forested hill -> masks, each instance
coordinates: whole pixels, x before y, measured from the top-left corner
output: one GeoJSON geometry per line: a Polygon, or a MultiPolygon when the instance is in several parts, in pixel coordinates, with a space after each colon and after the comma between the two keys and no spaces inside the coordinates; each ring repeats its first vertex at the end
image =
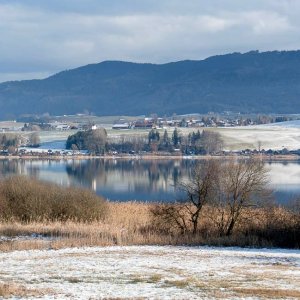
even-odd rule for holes
{"type": "Polygon", "coordinates": [[[0,83],[0,118],[30,113],[43,113],[47,112],[54,115],[79,113],[87,110],[98,115],[135,115],[155,113],[160,115],[176,113],[181,114],[197,112],[202,113],[211,111],[218,112],[229,110],[237,112],[282,113],[300,113],[300,51],[267,52],[261,53],[253,51],[244,54],[236,53],[211,57],[200,61],[183,61],[158,65],[154,64],[142,64],[114,61],[108,61],[97,64],[92,64],[75,69],[61,72],[44,80],[32,80],[0,83]]]}

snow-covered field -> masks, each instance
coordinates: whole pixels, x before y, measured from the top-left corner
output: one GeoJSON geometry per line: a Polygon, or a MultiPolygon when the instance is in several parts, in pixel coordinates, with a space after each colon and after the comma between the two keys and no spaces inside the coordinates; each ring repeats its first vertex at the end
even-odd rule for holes
{"type": "MultiPolygon", "coordinates": [[[[280,150],[287,147],[289,150],[300,149],[300,125],[294,121],[295,122],[286,122],[256,126],[252,126],[224,128],[209,128],[205,130],[211,130],[219,132],[222,136],[224,140],[226,150],[240,150],[248,148],[253,149],[255,148],[280,150]]],[[[64,143],[67,139],[68,136],[75,133],[75,131],[42,131],[40,134],[41,141],[45,146],[47,148],[64,148],[64,143]]],[[[108,129],[109,138],[118,138],[122,135],[143,135],[147,136],[148,130],[136,130],[120,131],[108,129]]],[[[198,129],[193,128],[180,128],[180,130],[183,135],[187,135],[191,132],[198,129]]],[[[172,133],[172,129],[171,128],[169,132],[170,137],[172,133]]]]}
{"type": "Polygon", "coordinates": [[[271,149],[276,150],[280,150],[284,148],[291,150],[300,149],[300,128],[295,128],[280,126],[249,126],[245,127],[221,128],[216,130],[222,135],[225,143],[225,148],[228,150],[240,150],[248,148],[251,149],[259,149],[259,147],[266,150],[271,149]]]}
{"type": "Polygon", "coordinates": [[[300,120],[291,120],[293,121],[288,121],[276,123],[268,124],[262,126],[275,127],[294,128],[300,128],[300,120]]]}
{"type": "Polygon", "coordinates": [[[262,299],[300,299],[300,250],[258,250],[235,248],[216,248],[202,247],[142,246],[120,247],[114,247],[49,250],[18,251],[0,254],[0,284],[7,283],[22,287],[27,290],[34,290],[36,295],[31,298],[48,299],[120,299],[124,298],[153,299],[262,299]]]}

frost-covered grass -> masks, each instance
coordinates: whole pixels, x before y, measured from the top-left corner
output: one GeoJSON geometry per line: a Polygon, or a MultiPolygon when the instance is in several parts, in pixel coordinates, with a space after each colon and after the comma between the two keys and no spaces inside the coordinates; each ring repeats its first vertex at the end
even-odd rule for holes
{"type": "MultiPolygon", "coordinates": [[[[123,247],[115,246],[113,247],[97,247],[76,249],[21,251],[0,254],[0,287],[6,284],[8,290],[11,283],[27,293],[27,297],[35,299],[38,295],[40,299],[122,299],[126,298],[151,299],[266,299],[274,298],[279,299],[300,299],[300,251],[282,250],[227,248],[155,246],[141,246],[123,247]],[[34,291],[35,295],[30,295],[30,291],[34,291]]],[[[18,292],[12,288],[9,294],[11,297],[18,296],[18,292]]]]}

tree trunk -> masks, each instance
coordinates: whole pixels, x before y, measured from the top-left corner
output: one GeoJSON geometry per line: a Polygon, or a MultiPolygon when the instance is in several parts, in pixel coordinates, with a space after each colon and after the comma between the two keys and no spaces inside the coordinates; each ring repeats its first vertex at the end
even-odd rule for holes
{"type": "Polygon", "coordinates": [[[232,218],[225,234],[226,236],[230,236],[232,233],[233,228],[234,228],[235,223],[235,219],[232,218]]]}
{"type": "Polygon", "coordinates": [[[194,213],[192,217],[193,229],[193,234],[196,234],[198,226],[199,214],[200,210],[198,208],[198,210],[195,214],[194,213]]]}

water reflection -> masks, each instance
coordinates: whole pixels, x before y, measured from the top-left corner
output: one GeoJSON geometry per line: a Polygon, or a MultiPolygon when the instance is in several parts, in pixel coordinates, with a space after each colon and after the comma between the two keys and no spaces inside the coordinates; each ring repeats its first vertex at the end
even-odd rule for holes
{"type": "MultiPolygon", "coordinates": [[[[130,200],[153,201],[171,201],[176,199],[175,191],[178,183],[191,177],[192,169],[195,163],[193,160],[138,160],[134,159],[122,160],[106,160],[102,159],[82,160],[7,160],[0,160],[0,177],[16,174],[29,176],[67,186],[82,186],[93,190],[109,199],[123,201],[130,200]]],[[[300,197],[300,164],[296,162],[278,162],[267,164],[270,176],[270,187],[276,190],[275,194],[278,202],[284,202],[291,198],[300,197]]]]}
{"type": "Polygon", "coordinates": [[[94,189],[96,192],[101,193],[110,199],[117,200],[171,200],[174,196],[174,191],[180,179],[189,177],[193,162],[165,160],[146,161],[140,160],[98,160],[75,161],[66,166],[66,171],[72,182],[94,189]]]}

